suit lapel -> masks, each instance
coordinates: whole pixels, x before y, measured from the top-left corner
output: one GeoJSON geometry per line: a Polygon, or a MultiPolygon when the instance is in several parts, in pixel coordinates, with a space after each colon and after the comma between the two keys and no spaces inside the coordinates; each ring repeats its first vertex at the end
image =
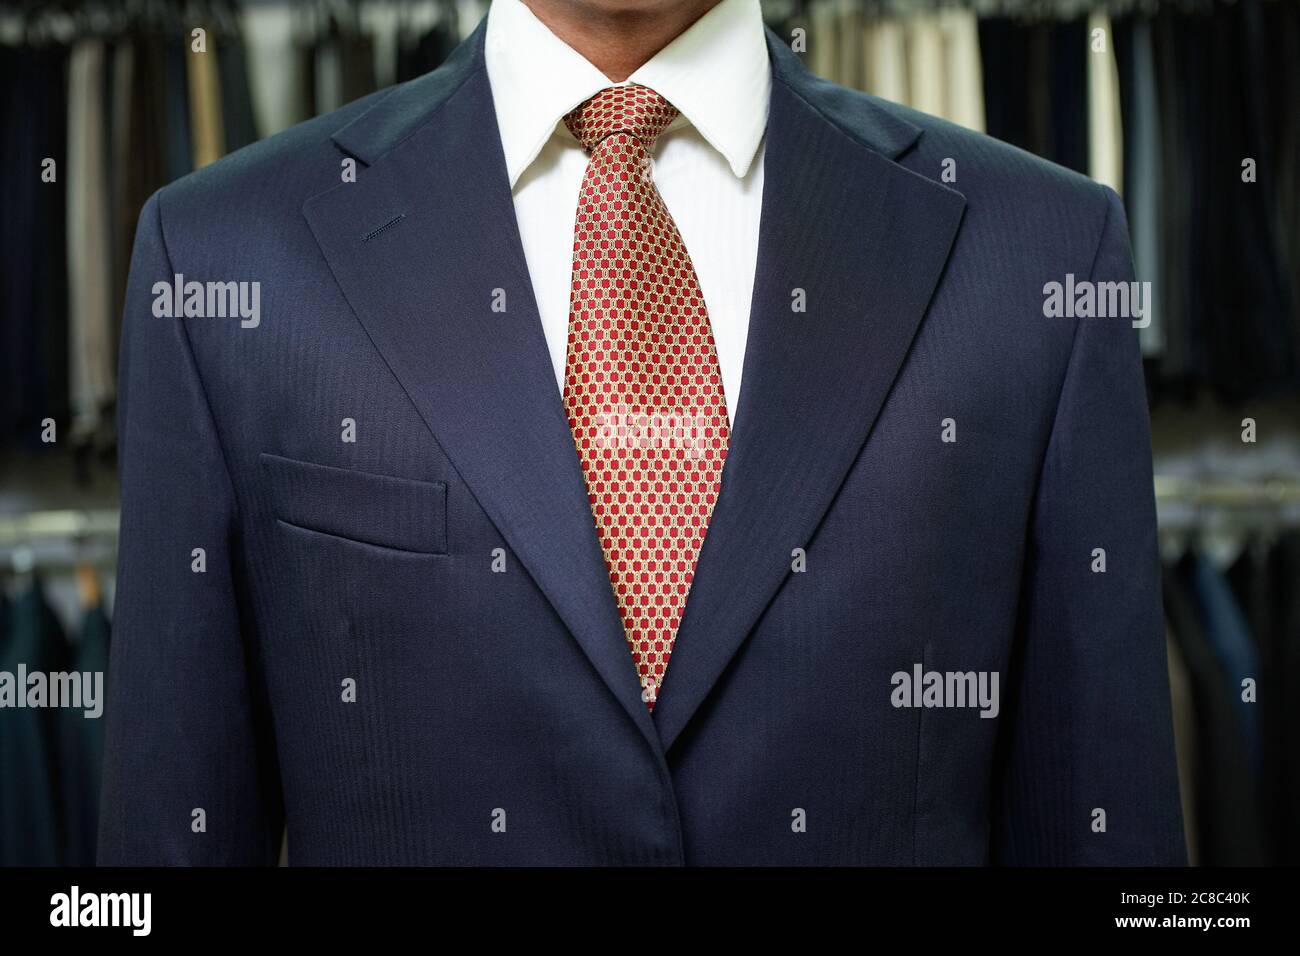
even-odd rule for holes
{"type": "Polygon", "coordinates": [[[809,76],[779,40],[770,43],[774,79],[766,149],[762,222],[742,388],[722,484],[654,716],[665,750],[671,747],[755,625],[790,570],[792,549],[806,547],[866,440],[907,353],[948,256],[965,204],[960,194],[909,171],[894,162],[920,131],[865,100],[809,76]],[[804,290],[807,312],[793,311],[794,290],[804,290]]]}
{"type": "Polygon", "coordinates": [[[576,452],[548,355],[519,236],[482,53],[482,25],[442,69],[394,91],[334,137],[342,148],[365,163],[354,183],[344,183],[310,200],[303,209],[320,247],[353,310],[462,479],[583,648],[594,667],[658,753],[658,739],[644,704],[600,549],[576,452]],[[492,311],[497,290],[504,292],[506,311],[492,311]]]}

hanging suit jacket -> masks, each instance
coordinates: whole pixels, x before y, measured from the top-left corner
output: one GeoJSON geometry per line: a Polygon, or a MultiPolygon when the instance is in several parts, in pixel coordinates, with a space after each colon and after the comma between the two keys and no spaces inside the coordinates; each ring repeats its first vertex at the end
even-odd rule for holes
{"type": "Polygon", "coordinates": [[[0,674],[6,675],[5,706],[0,711],[0,867],[66,865],[61,788],[64,765],[59,757],[58,730],[64,711],[48,706],[52,687],[48,679],[44,683],[46,695],[45,707],[16,707],[18,696],[29,702],[33,684],[19,682],[20,673],[48,675],[63,670],[67,642],[59,621],[46,602],[41,581],[35,578],[25,584],[12,602],[0,601],[4,619],[0,626],[0,674]]]}
{"type": "MultiPolygon", "coordinates": [[[[87,718],[85,709],[66,708],[60,711],[59,754],[66,836],[66,858],[68,866],[93,866],[95,862],[104,743],[104,717],[87,718]]],[[[86,609],[75,646],[69,648],[64,668],[83,674],[106,673],[111,626],[101,604],[86,609]]]]}
{"type": "Polygon", "coordinates": [[[988,138],[814,78],[774,35],[762,226],[742,391],[722,486],[654,715],[643,704],[536,309],[494,119],[480,27],[439,70],[287,131],[167,187],[150,200],[140,222],[121,356],[123,521],[99,857],[102,863],[274,863],[285,825],[293,864],[1173,864],[1184,860],[1164,656],[1147,420],[1135,331],[1126,320],[1045,318],[1043,284],[1075,276],[1124,281],[1132,275],[1122,207],[1113,192],[988,138]],[[155,317],[152,287],[178,273],[199,281],[260,281],[261,320],[155,317]],[[1000,711],[894,706],[895,674],[923,670],[999,673],[1000,711]],[[956,160],[956,182],[940,182],[945,159],[956,160]]]}

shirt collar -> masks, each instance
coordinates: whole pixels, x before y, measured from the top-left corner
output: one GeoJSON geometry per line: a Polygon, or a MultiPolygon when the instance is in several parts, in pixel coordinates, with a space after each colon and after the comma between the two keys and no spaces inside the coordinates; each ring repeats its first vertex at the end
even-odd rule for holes
{"type": "MultiPolygon", "coordinates": [[[[630,76],[626,82],[648,86],[668,100],[727,161],[736,177],[746,176],[766,127],[771,77],[759,0],[723,0],[630,76]]],[[[554,35],[520,0],[493,0],[488,15],[485,57],[511,188],[539,153],[565,114],[598,91],[614,84],[580,54],[554,35]]]]}

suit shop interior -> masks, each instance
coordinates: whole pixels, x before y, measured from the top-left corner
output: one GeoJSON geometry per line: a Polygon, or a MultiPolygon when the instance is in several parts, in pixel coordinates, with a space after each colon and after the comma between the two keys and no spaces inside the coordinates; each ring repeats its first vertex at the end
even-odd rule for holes
{"type": "MultiPolygon", "coordinates": [[[[763,17],[817,75],[1000,138],[1112,187],[1125,201],[1138,280],[1155,290],[1140,333],[1151,415],[1170,680],[1187,846],[1194,866],[1300,864],[1300,403],[1300,4],[1292,0],[769,0],[763,17]],[[1228,196],[1214,181],[1226,175],[1254,184],[1228,196]]],[[[437,67],[488,10],[486,0],[210,0],[190,3],[114,0],[80,3],[0,2],[1,145],[6,155],[0,262],[0,670],[103,672],[110,647],[118,521],[114,413],[122,304],[137,215],[155,190],[256,140],[437,67]],[[51,159],[57,174],[33,189],[24,177],[40,175],[51,159]],[[205,30],[205,56],[191,48],[195,24],[205,30]]],[[[104,723],[73,710],[0,709],[0,866],[93,864],[104,723]]]]}

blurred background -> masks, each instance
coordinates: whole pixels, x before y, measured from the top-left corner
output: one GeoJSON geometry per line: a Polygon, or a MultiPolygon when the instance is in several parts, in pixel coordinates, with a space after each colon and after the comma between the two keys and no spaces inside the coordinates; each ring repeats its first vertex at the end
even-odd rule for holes
{"type": "MultiPolygon", "coordinates": [[[[987,133],[1109,184],[1125,198],[1138,278],[1152,283],[1155,309],[1141,335],[1151,407],[1172,697],[1187,836],[1192,863],[1210,865],[1300,864],[1300,0],[770,0],[764,16],[815,73],[987,133]]],[[[114,422],[117,340],[136,217],[148,195],[172,180],[295,123],[437,67],[488,9],[481,0],[105,0],[85,3],[0,0],[0,196],[0,671],[104,671],[110,642],[118,522],[114,422]]],[[[0,709],[0,866],[93,864],[103,720],[85,720],[80,710],[0,709]]]]}

